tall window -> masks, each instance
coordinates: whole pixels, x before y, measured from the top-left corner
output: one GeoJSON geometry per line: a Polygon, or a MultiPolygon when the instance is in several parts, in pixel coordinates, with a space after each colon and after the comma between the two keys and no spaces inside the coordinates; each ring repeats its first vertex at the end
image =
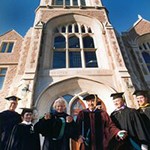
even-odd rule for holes
{"type": "Polygon", "coordinates": [[[79,52],[77,51],[69,51],[69,63],[70,61],[69,66],[71,68],[79,68],[80,66],[80,69],[82,65],[81,62],[81,54],[79,50],[79,52]]]}
{"type": "Polygon", "coordinates": [[[149,71],[150,73],[150,54],[146,52],[142,52],[142,55],[144,59],[146,64],[149,71]]]}
{"type": "Polygon", "coordinates": [[[87,36],[83,38],[83,42],[84,48],[94,48],[94,42],[92,37],[88,36],[87,36]]]}
{"type": "Polygon", "coordinates": [[[65,38],[65,37],[61,35],[56,37],[55,36],[54,43],[54,48],[65,48],[66,46],[65,41],[66,43],[65,38]]]}
{"type": "Polygon", "coordinates": [[[54,46],[53,61],[53,68],[65,68],[66,66],[66,50],[65,52],[66,46],[66,40],[64,36],[60,35],[59,35],[55,37],[54,40],[54,46]]]}
{"type": "Polygon", "coordinates": [[[69,38],[69,48],[79,48],[80,47],[79,42],[79,38],[75,36],[73,36],[69,38]]]}
{"type": "Polygon", "coordinates": [[[72,25],[69,25],[68,28],[68,32],[71,33],[72,33],[72,25]]]}
{"type": "MultiPolygon", "coordinates": [[[[146,75],[150,74],[150,43],[149,45],[150,41],[149,43],[149,38],[145,38],[145,36],[141,36],[143,37],[140,37],[139,41],[140,40],[139,44],[140,42],[139,47],[139,54],[137,51],[136,53],[138,57],[138,60],[141,66],[143,73],[146,75]],[[143,60],[142,58],[143,56],[143,60]]],[[[148,36],[150,36],[149,34],[148,36]]]]}
{"type": "Polygon", "coordinates": [[[79,5],[78,4],[78,0],[73,0],[73,6],[79,5]]]}
{"type": "Polygon", "coordinates": [[[54,0],[54,5],[63,5],[63,0],[54,0]]]}
{"type": "Polygon", "coordinates": [[[91,52],[92,51],[86,51],[84,52],[85,56],[86,67],[90,67],[88,68],[94,67],[98,67],[97,62],[95,51],[91,52]]]}
{"type": "Polygon", "coordinates": [[[78,27],[77,23],[76,25],[75,23],[75,32],[78,33],[79,32],[78,27]]]}
{"type": "Polygon", "coordinates": [[[66,55],[65,51],[54,51],[53,56],[53,68],[66,68],[66,55]]]}
{"type": "Polygon", "coordinates": [[[81,5],[85,6],[86,4],[85,5],[85,0],[81,0],[81,5]]]}
{"type": "Polygon", "coordinates": [[[96,50],[93,37],[95,35],[94,34],[91,29],[91,28],[84,25],[76,24],[78,23],[72,23],[74,24],[69,24],[63,25],[54,30],[55,31],[59,31],[59,33],[57,32],[55,32],[56,36],[54,37],[53,52],[53,68],[83,68],[88,67],[86,68],[98,67],[96,54],[96,50]]]}
{"type": "Polygon", "coordinates": [[[92,37],[88,36],[87,36],[83,38],[83,46],[85,49],[84,53],[85,57],[86,67],[98,67],[97,62],[96,55],[95,51],[92,50],[92,52],[90,49],[94,48],[94,42],[92,37]]]}
{"type": "Polygon", "coordinates": [[[65,3],[65,5],[70,5],[70,0],[66,0],[65,3]]]}
{"type": "Polygon", "coordinates": [[[6,74],[7,70],[7,68],[0,68],[0,89],[2,89],[2,88],[6,74]]]}
{"type": "Polygon", "coordinates": [[[3,53],[11,53],[13,48],[14,43],[12,42],[2,42],[2,44],[0,48],[0,52],[3,53]]]}
{"type": "Polygon", "coordinates": [[[82,33],[85,33],[85,27],[82,25],[81,29],[82,33]]]}

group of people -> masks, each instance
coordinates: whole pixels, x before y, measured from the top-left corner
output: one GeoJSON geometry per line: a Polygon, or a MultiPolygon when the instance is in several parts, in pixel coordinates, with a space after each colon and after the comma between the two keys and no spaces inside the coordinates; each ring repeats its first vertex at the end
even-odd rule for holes
{"type": "Polygon", "coordinates": [[[123,97],[123,93],[114,93],[110,95],[113,97],[113,102],[116,108],[111,114],[110,117],[101,105],[101,101],[96,94],[90,94],[83,98],[87,104],[88,108],[81,110],[77,116],[76,120],[71,116],[66,113],[66,103],[63,98],[59,98],[54,102],[53,107],[53,111],[47,113],[33,125],[33,109],[26,108],[22,108],[21,116],[15,111],[19,98],[13,96],[5,98],[11,102],[9,110],[4,111],[0,113],[0,150],[41,150],[41,146],[39,134],[40,134],[44,137],[44,141],[42,145],[42,150],[70,150],[70,138],[78,143],[78,150],[150,150],[150,133],[149,129],[150,125],[150,104],[148,101],[148,94],[144,91],[135,91],[134,94],[136,95],[137,101],[139,105],[139,109],[128,108],[123,97]]]}

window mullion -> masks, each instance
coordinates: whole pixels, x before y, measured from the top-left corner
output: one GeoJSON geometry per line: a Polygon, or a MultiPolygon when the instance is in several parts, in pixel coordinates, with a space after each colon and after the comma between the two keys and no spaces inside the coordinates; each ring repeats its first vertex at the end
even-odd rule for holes
{"type": "Polygon", "coordinates": [[[69,68],[69,49],[67,48],[69,48],[68,35],[67,33],[66,38],[66,68],[69,68]]]}
{"type": "Polygon", "coordinates": [[[70,6],[73,6],[73,0],[70,0],[70,6]]]}
{"type": "Polygon", "coordinates": [[[9,48],[10,43],[8,42],[6,47],[5,52],[7,52],[9,48]]]}
{"type": "Polygon", "coordinates": [[[69,49],[67,47],[66,52],[66,68],[69,68],[69,49]]]}
{"type": "Polygon", "coordinates": [[[80,0],[78,0],[78,6],[81,6],[81,4],[80,0]]]}
{"type": "Polygon", "coordinates": [[[83,42],[81,34],[79,40],[80,40],[81,52],[81,60],[82,68],[85,68],[85,59],[84,55],[83,42]]]}

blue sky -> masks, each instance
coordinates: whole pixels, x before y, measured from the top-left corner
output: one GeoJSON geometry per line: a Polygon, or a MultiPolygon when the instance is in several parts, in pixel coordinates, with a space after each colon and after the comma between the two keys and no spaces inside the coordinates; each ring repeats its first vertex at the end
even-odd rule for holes
{"type": "MultiPolygon", "coordinates": [[[[40,0],[0,0],[0,35],[12,29],[16,30],[19,34],[20,33],[23,37],[29,28],[33,26],[34,18],[35,14],[35,10],[38,6],[40,2],[40,0]]],[[[111,23],[115,29],[119,32],[122,32],[127,30],[136,22],[138,18],[138,14],[140,14],[143,18],[149,20],[150,22],[150,0],[103,0],[103,5],[107,8],[109,12],[109,16],[111,23]]]]}

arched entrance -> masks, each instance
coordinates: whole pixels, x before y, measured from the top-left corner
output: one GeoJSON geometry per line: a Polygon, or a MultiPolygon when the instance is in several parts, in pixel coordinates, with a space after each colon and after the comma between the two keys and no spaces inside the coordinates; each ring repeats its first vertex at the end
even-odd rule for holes
{"type": "Polygon", "coordinates": [[[109,114],[115,109],[113,103],[112,99],[110,96],[111,94],[115,92],[115,91],[112,87],[105,83],[99,82],[94,80],[76,77],[68,79],[67,79],[53,84],[43,90],[43,91],[37,100],[35,104],[35,106],[38,110],[40,115],[44,115],[46,113],[44,112],[49,112],[52,105],[55,99],[56,99],[59,97],[64,97],[64,99],[66,99],[68,107],[67,105],[68,113],[71,114],[71,110],[73,103],[76,98],[79,98],[84,104],[86,107],[86,103],[81,99],[83,98],[85,94],[90,93],[97,94],[99,98],[103,101],[105,106],[108,113],[109,114]]]}

